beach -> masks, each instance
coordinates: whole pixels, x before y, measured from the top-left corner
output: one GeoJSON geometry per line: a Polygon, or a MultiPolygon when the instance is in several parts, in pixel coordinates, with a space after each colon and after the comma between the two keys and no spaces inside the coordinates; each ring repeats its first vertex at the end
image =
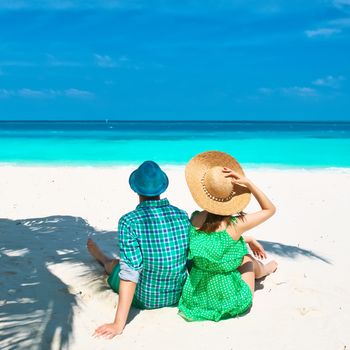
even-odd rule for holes
{"type": "Polygon", "coordinates": [[[268,1],[21,0],[0,0],[0,350],[350,350],[350,30],[350,0],[268,1]],[[184,317],[192,319],[240,316],[219,321],[189,322],[179,315],[177,306],[146,310],[131,307],[123,333],[110,340],[97,338],[93,335],[120,333],[131,301],[134,305],[154,307],[176,303],[182,292],[180,307],[184,317]],[[266,251],[265,268],[245,256],[247,251],[240,235],[254,238],[246,248],[251,255],[263,256],[258,240],[266,251]],[[257,213],[241,223],[241,204],[250,196],[242,186],[254,193],[243,213],[257,213]],[[166,201],[142,204],[137,213],[130,213],[146,198],[158,201],[158,195],[188,214],[172,209],[166,201]],[[221,166],[239,171],[239,165],[252,183],[232,172],[223,179],[221,166]],[[156,162],[169,178],[169,187],[166,178],[152,162],[136,171],[146,161],[156,162]],[[256,280],[252,306],[253,277],[272,272],[269,276],[256,280]],[[121,301],[108,283],[116,290],[122,276],[121,301]],[[130,186],[147,197],[139,196],[129,188],[130,173],[134,172],[130,186]],[[192,163],[194,171],[188,166],[189,190],[185,177],[186,165],[192,163]],[[190,221],[193,212],[208,209],[190,221]],[[105,258],[98,248],[121,264],[105,258]],[[100,327],[115,322],[114,326],[100,327]]]}
{"type": "MultiPolygon", "coordinates": [[[[86,239],[92,237],[111,255],[117,256],[117,224],[119,217],[137,206],[137,197],[128,187],[128,177],[134,166],[83,166],[0,165],[0,276],[0,349],[7,349],[207,349],[307,349],[342,350],[350,348],[350,335],[347,328],[350,323],[350,277],[346,268],[349,264],[348,259],[349,231],[347,202],[350,195],[350,168],[321,168],[317,169],[260,167],[245,168],[247,174],[271,199],[278,209],[274,218],[248,233],[262,242],[270,259],[276,259],[279,265],[276,273],[257,283],[253,306],[248,315],[219,322],[187,322],[177,315],[177,308],[138,311],[134,308],[123,334],[111,340],[94,339],[91,335],[98,325],[113,321],[118,296],[108,288],[103,270],[86,251],[86,239]]],[[[189,213],[197,209],[186,186],[183,165],[164,165],[164,169],[169,176],[170,184],[165,194],[172,204],[184,209],[189,213]]],[[[250,212],[259,208],[253,199],[245,211],[250,212]]]]}

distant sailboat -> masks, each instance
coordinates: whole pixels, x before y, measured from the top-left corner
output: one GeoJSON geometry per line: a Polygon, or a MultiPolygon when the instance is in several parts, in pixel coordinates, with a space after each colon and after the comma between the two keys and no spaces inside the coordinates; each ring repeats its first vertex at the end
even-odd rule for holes
{"type": "MultiPolygon", "coordinates": [[[[108,124],[109,123],[109,119],[105,119],[105,123],[108,124]]],[[[109,128],[113,128],[113,126],[109,126],[109,128]]]]}

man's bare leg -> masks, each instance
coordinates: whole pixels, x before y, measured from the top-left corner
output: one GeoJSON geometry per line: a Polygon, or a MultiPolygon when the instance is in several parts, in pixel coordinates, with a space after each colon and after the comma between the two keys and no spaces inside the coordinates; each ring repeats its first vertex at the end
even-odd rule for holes
{"type": "Polygon", "coordinates": [[[87,241],[87,248],[90,253],[104,268],[106,272],[109,276],[112,272],[114,267],[119,263],[119,259],[117,259],[111,258],[104,254],[98,246],[93,240],[89,238],[87,241]]]}

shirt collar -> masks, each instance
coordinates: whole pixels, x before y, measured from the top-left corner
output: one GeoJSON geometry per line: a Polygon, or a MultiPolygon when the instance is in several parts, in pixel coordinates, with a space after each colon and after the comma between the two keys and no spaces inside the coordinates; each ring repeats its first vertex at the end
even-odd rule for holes
{"type": "Polygon", "coordinates": [[[169,203],[168,199],[164,198],[165,199],[155,200],[150,200],[141,202],[138,206],[137,204],[137,209],[141,208],[152,207],[159,207],[168,206],[169,204],[169,203]]]}

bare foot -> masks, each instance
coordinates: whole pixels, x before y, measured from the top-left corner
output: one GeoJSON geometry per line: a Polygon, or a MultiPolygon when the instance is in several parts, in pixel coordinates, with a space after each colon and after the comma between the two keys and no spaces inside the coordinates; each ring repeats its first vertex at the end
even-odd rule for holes
{"type": "Polygon", "coordinates": [[[94,241],[90,238],[87,241],[87,248],[91,255],[104,267],[105,271],[110,275],[115,265],[120,261],[116,259],[112,259],[106,256],[100,249],[94,241]]]}
{"type": "Polygon", "coordinates": [[[267,272],[267,276],[268,275],[275,272],[276,271],[278,267],[278,263],[274,260],[271,261],[265,265],[265,271],[267,272]]]}
{"type": "Polygon", "coordinates": [[[105,256],[94,241],[90,238],[87,241],[87,248],[90,253],[100,264],[104,265],[104,264],[106,261],[105,256]]]}

